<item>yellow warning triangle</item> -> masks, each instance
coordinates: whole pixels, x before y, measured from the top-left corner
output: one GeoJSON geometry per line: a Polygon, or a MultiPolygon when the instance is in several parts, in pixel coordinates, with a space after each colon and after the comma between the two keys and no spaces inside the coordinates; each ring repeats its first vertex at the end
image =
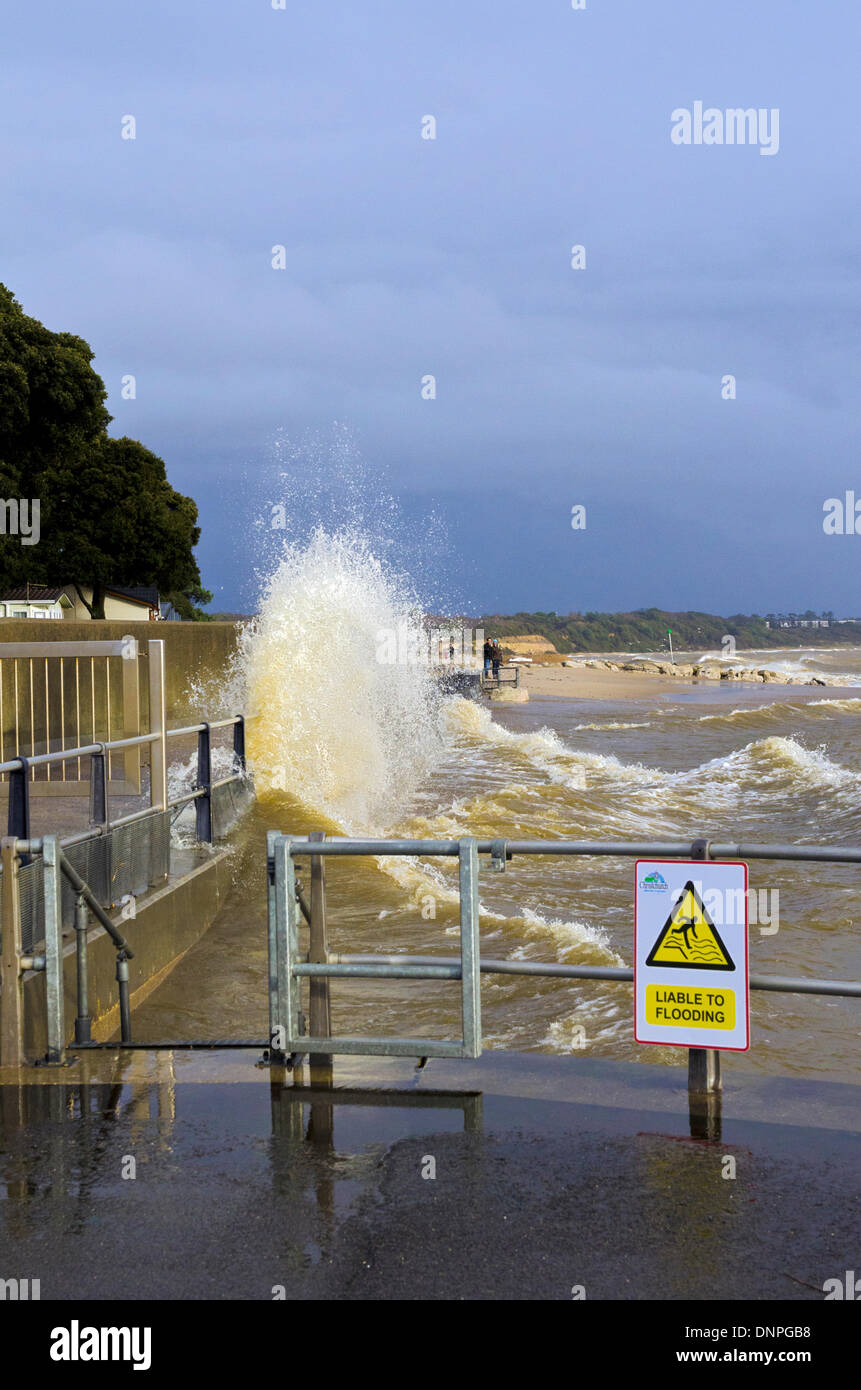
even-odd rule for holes
{"type": "Polygon", "coordinates": [[[730,971],[735,969],[732,959],[716,927],[709,917],[693,882],[689,880],[672,910],[645,962],[647,966],[675,967],[693,969],[730,971]]]}

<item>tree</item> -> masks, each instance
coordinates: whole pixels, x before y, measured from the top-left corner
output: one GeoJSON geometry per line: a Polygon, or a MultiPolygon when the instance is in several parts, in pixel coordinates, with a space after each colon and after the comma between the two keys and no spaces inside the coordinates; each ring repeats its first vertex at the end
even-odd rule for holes
{"type": "Polygon", "coordinates": [[[109,437],[105,385],[91,366],[93,354],[86,341],[69,333],[55,333],[24,313],[10,291],[0,284],[0,488],[5,496],[40,500],[40,544],[23,547],[17,535],[0,536],[0,583],[72,583],[94,619],[104,616],[104,589],[111,585],[157,585],[160,590],[204,594],[193,548],[200,536],[195,502],[171,488],[163,461],[135,440],[109,437]],[[84,587],[93,589],[90,601],[81,593],[84,587]]]}
{"type": "Polygon", "coordinates": [[[106,387],[91,366],[93,354],[85,340],[68,333],[53,333],[37,320],[26,316],[10,291],[0,283],[0,468],[6,494],[38,496],[29,490],[47,465],[63,452],[68,458],[79,454],[105,435],[111,417],[104,406],[106,387]]]}
{"type": "Polygon", "coordinates": [[[215,621],[217,616],[205,613],[202,608],[196,605],[205,605],[212,601],[213,593],[199,586],[195,586],[184,591],[172,590],[166,596],[174,608],[179,614],[181,619],[189,621],[215,621]]]}
{"type": "Polygon", "coordinates": [[[94,619],[104,617],[104,590],[111,585],[153,584],[163,591],[192,589],[200,585],[200,573],[191,550],[200,537],[195,503],[169,486],[163,461],[139,443],[126,437],[116,440],[106,436],[72,467],[62,462],[44,470],[41,481],[43,493],[42,540],[39,547],[40,568],[46,576],[59,576],[72,583],[94,619]],[[81,589],[92,587],[92,599],[88,602],[81,589]]]}

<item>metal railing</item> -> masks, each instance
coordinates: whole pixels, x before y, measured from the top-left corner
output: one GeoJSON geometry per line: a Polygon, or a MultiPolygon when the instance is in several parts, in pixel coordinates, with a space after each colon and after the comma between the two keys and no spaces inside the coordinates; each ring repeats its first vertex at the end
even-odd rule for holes
{"type": "MultiPolygon", "coordinates": [[[[78,1011],[73,1049],[131,1047],[158,1049],[243,1047],[265,1049],[265,1061],[290,1069],[306,1054],[312,1063],[328,1067],[334,1055],[416,1057],[422,1066],[427,1058],[479,1058],[482,1050],[480,974],[492,974],[630,983],[635,979],[633,968],[480,958],[478,880],[481,855],[492,872],[504,872],[514,856],[652,858],[708,860],[718,858],[861,864],[861,847],[690,841],[542,841],[462,838],[455,840],[400,840],[329,838],[318,832],[301,838],[270,831],[267,838],[269,1038],[132,1042],[128,997],[128,944],[94,901],[54,836],[22,845],[17,849],[43,854],[49,884],[45,896],[46,939],[44,957],[20,957],[21,969],[45,969],[49,1016],[49,1060],[63,1059],[60,914],[57,908],[60,878],[64,875],[77,895],[75,924],[78,947],[78,1011]],[[447,857],[459,861],[460,954],[416,955],[405,953],[336,953],[329,951],[326,900],[325,861],[328,857],[447,857]],[[412,1037],[340,1037],[332,1030],[330,985],[333,980],[443,980],[460,986],[461,1037],[451,1039],[412,1037]],[[86,910],[92,911],[116,944],[122,1042],[100,1043],[90,1041],[86,977],[86,910]],[[307,895],[296,876],[296,860],[309,860],[310,886],[307,895]],[[299,931],[303,919],[309,927],[307,952],[299,947],[299,931]],[[308,1013],[302,1012],[302,981],[308,980],[308,1013]]],[[[719,1133],[720,1051],[688,1047],[688,1079],[693,1133],[709,1137],[719,1133]]],[[[755,991],[861,998],[861,982],[753,974],[748,983],[755,991]]],[[[15,878],[5,870],[17,847],[8,839],[3,846],[3,913],[15,878]]],[[[198,732],[205,783],[209,723],[178,732],[198,732]]],[[[209,782],[180,799],[201,801],[218,784],[209,782]]],[[[206,827],[207,813],[197,823],[206,827]]]]}
{"type": "MultiPolygon", "coordinates": [[[[119,727],[127,740],[141,731],[141,664],[152,656],[157,667],[165,643],[150,643],[151,652],[141,653],[137,638],[127,635],[118,640],[0,643],[0,764],[11,754],[27,757],[32,793],[40,796],[86,794],[89,786],[81,776],[80,762],[70,771],[67,765],[73,754],[61,761],[58,777],[52,777],[53,763],[35,763],[35,748],[70,750],[83,743],[88,732],[93,742],[100,727],[110,736],[112,729],[119,727]],[[44,767],[44,778],[36,779],[36,767],[44,767]]],[[[121,766],[121,789],[134,794],[140,791],[139,751],[127,743],[125,752],[114,760],[121,766]]],[[[109,760],[109,776],[116,773],[109,760]]]]}
{"type": "MultiPolygon", "coordinates": [[[[296,886],[294,856],[306,852],[313,855],[318,881],[323,878],[319,856],[330,848],[322,838],[303,843],[270,831],[267,848],[271,866],[269,896],[270,1037],[274,1054],[281,1057],[302,1052],[323,1055],[343,1054],[433,1057],[478,1057],[481,1053],[479,970],[478,858],[475,839],[458,841],[461,956],[433,961],[406,958],[381,961],[362,958],[337,962],[330,960],[325,939],[325,913],[320,914],[321,937],[315,931],[314,902],[306,908],[312,937],[308,960],[299,958],[298,927],[303,905],[296,886]],[[300,981],[307,976],[313,984],[333,978],[444,979],[461,981],[462,1038],[450,1041],[411,1038],[363,1039],[317,1035],[315,1010],[311,1008],[311,1036],[304,1036],[300,1007],[300,981]]],[[[325,1019],[328,1010],[319,1010],[325,1019]]]]}
{"type": "Polygon", "coordinates": [[[488,690],[497,689],[505,685],[519,687],[520,683],[521,664],[501,663],[498,676],[482,671],[481,678],[481,690],[488,690]]]}
{"type": "Polygon", "coordinates": [[[194,803],[198,841],[213,842],[213,798],[221,789],[246,780],[245,721],[241,715],[169,730],[164,727],[132,739],[114,740],[0,764],[0,771],[8,771],[15,794],[9,799],[9,832],[3,840],[0,857],[2,900],[0,943],[3,989],[0,1005],[0,1065],[20,1065],[23,1060],[23,1003],[20,982],[27,971],[44,971],[46,1009],[47,1063],[63,1062],[65,1045],[62,932],[64,924],[63,879],[72,890],[77,959],[77,992],[76,1045],[90,1044],[90,1026],[87,953],[88,916],[90,912],[117,946],[117,978],[123,1043],[131,1043],[128,963],[134,953],[106,910],[113,902],[111,864],[105,870],[104,903],[64,852],[87,843],[105,843],[109,859],[115,831],[122,827],[143,826],[194,803]],[[92,758],[93,825],[82,833],[33,837],[19,833],[29,827],[28,764],[55,761],[62,757],[92,758]],[[112,749],[150,744],[154,787],[158,786],[162,800],[131,814],[111,820],[105,760],[112,749]],[[166,773],[168,740],[197,736],[197,776],[194,788],[168,800],[166,773]],[[40,855],[42,876],[40,905],[44,923],[44,951],[35,952],[32,930],[25,943],[22,931],[21,872],[32,873],[40,855]],[[233,728],[233,771],[227,776],[215,779],[212,772],[212,730],[233,728]]]}
{"type": "MultiPolygon", "coordinates": [[[[339,1053],[399,1056],[480,1056],[481,1047],[480,993],[476,984],[479,973],[633,982],[633,968],[481,959],[476,922],[478,855],[489,855],[489,869],[501,873],[514,856],[602,856],[707,860],[711,858],[764,859],[851,864],[861,863],[861,848],[717,843],[702,839],[691,841],[634,842],[477,840],[472,837],[447,841],[391,840],[311,837],[303,839],[270,832],[268,843],[269,885],[269,956],[271,1055],[275,1062],[291,1065],[304,1052],[329,1057],[339,1053]],[[457,857],[460,862],[461,957],[400,954],[329,954],[324,909],[305,902],[295,880],[294,859],[307,856],[322,881],[324,857],[382,856],[457,857]],[[466,1003],[464,1007],[464,1039],[450,1043],[403,1038],[339,1038],[317,1033],[313,1009],[307,1035],[299,1008],[299,982],[304,978],[326,991],[322,1016],[329,1014],[328,981],[339,978],[446,979],[461,982],[464,1000],[470,999],[468,1050],[466,1003]],[[300,914],[310,923],[310,945],[307,958],[298,955],[297,930],[300,914]]],[[[748,981],[752,990],[861,998],[861,982],[754,975],[748,981]]],[[[688,1048],[690,1094],[706,1094],[720,1091],[720,1053],[714,1049],[688,1048]]]]}
{"type": "Polygon", "coordinates": [[[46,1050],[44,1061],[48,1064],[62,1064],[65,1056],[65,1026],[62,915],[62,876],[66,876],[76,895],[75,920],[78,1015],[75,1024],[75,1042],[90,1041],[90,1025],[88,979],[88,912],[92,913],[117,947],[116,963],[122,1038],[130,1038],[130,1017],[128,961],[134,957],[134,951],[88,887],[64,855],[57,835],[47,835],[37,844],[33,842],[27,848],[41,850],[44,878],[44,952],[27,955],[22,950],[18,904],[18,879],[16,858],[21,850],[14,840],[4,839],[2,847],[4,933],[3,946],[4,987],[0,1015],[0,1061],[6,1065],[19,1065],[23,1059],[23,1002],[20,979],[30,970],[44,973],[46,1050]]]}
{"type": "Polygon", "coordinates": [[[73,844],[122,825],[130,824],[159,810],[165,810],[196,798],[201,805],[198,815],[199,839],[211,839],[211,799],[213,790],[235,779],[235,774],[216,780],[212,776],[211,730],[234,727],[233,751],[238,769],[245,771],[245,716],[234,716],[222,720],[203,722],[175,729],[159,728],[136,737],[103,741],[28,758],[23,756],[0,763],[0,774],[8,772],[10,787],[7,816],[7,834],[23,841],[30,841],[30,785],[28,774],[33,767],[55,764],[64,760],[87,758],[91,759],[91,829],[63,838],[63,845],[73,844]],[[151,750],[150,806],[112,820],[109,811],[110,782],[106,774],[106,761],[112,751],[148,746],[151,750]],[[198,741],[198,764],[197,787],[193,793],[169,800],[167,793],[167,745],[170,740],[197,735],[198,741]]]}

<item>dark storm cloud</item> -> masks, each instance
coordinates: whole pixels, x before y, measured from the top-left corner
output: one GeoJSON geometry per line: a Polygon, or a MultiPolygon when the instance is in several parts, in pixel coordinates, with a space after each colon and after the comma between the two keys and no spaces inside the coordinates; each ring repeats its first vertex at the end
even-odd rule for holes
{"type": "Polygon", "coordinates": [[[251,562],[236,523],[256,486],[261,513],[271,500],[271,438],[347,426],[378,487],[393,491],[417,526],[436,500],[464,559],[445,553],[454,588],[480,607],[604,608],[655,603],[706,608],[856,607],[854,538],[822,536],[822,501],[861,483],[857,459],[859,143],[852,98],[860,19],[848,6],[654,3],[497,3],[269,6],[268,2],[47,6],[8,18],[5,37],[3,275],[29,313],[88,337],[110,391],[115,431],[131,433],[165,456],[172,480],[201,503],[203,572],[223,605],[237,602],[251,562]],[[675,147],[670,140],[671,112],[702,99],[706,106],[780,108],[780,152],[765,159],[756,147],[675,147]],[[588,504],[587,531],[570,532],[572,503],[588,504]],[[120,377],[136,374],[137,400],[120,399],[120,377]],[[586,245],[587,269],[569,268],[572,244],[586,245]],[[437,400],[420,399],[423,374],[437,377],[437,400]],[[724,374],[737,376],[738,399],[720,399],[724,374]],[[135,115],[137,140],[120,140],[120,119],[135,115]],[[437,118],[437,140],[419,138],[424,114],[437,118]],[[269,266],[274,244],[286,246],[286,270],[269,266]]]}

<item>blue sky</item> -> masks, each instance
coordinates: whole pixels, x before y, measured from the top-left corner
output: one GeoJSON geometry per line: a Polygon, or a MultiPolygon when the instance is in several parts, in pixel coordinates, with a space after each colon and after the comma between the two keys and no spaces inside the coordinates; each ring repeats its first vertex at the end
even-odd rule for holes
{"type": "Polygon", "coordinates": [[[30,314],[90,340],[108,389],[113,431],[136,437],[165,458],[172,483],[199,501],[202,572],[219,608],[252,606],[271,507],[285,500],[293,530],[364,511],[394,562],[417,573],[430,601],[470,610],[696,608],[720,612],[823,608],[857,612],[861,536],[823,534],[823,501],[861,487],[859,455],[859,126],[856,96],[861,13],[849,0],[727,0],[705,7],[686,0],[592,0],[579,12],[567,0],[291,1],[280,11],[267,0],[84,0],[80,7],[51,1],[6,15],[0,106],[4,166],[0,274],[30,314]],[[779,109],[780,150],[765,157],[756,146],[674,146],[670,113],[700,100],[707,106],[779,109]],[[586,530],[571,531],[572,504],[586,504],[586,530]],[[586,270],[570,269],[572,244],[586,245],[586,270]],[[136,375],[136,400],[119,395],[124,374],[136,375]],[[422,116],[436,117],[437,139],[421,139],[422,116]],[[271,268],[271,248],[286,246],[286,270],[271,268]],[[422,400],[420,381],[435,375],[437,399],[422,400]],[[721,399],[724,375],[736,376],[736,400],[721,399]],[[135,116],[136,140],[121,139],[122,117],[135,116]]]}

